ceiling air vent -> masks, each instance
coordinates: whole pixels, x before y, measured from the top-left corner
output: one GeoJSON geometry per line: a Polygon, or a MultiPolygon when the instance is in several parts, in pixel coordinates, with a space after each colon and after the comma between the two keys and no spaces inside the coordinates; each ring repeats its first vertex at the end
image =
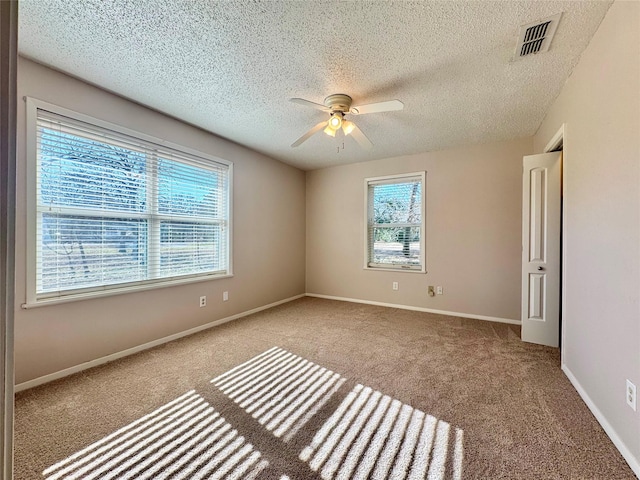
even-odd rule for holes
{"type": "Polygon", "coordinates": [[[560,13],[553,16],[537,22],[521,26],[520,29],[518,42],[515,55],[516,59],[524,57],[528,55],[544,52],[548,50],[562,14],[560,13]]]}

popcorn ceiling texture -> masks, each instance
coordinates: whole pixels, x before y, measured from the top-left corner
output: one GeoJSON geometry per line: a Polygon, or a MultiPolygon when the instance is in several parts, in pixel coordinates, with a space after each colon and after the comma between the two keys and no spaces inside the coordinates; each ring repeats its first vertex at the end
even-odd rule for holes
{"type": "MultiPolygon", "coordinates": [[[[611,1],[492,1],[454,2],[232,1],[120,0],[108,1],[25,0],[20,3],[19,51],[23,55],[305,170],[329,166],[533,135],[611,5],[611,1]],[[295,150],[289,144],[326,117],[325,113],[288,102],[290,97],[301,97],[319,103],[332,93],[347,93],[357,105],[397,98],[406,104],[404,111],[351,117],[375,145],[371,151],[362,151],[352,139],[317,134],[295,150]],[[559,13],[564,12],[549,52],[513,61],[519,26],[559,13]]],[[[100,112],[82,112],[98,117],[100,112]]]]}

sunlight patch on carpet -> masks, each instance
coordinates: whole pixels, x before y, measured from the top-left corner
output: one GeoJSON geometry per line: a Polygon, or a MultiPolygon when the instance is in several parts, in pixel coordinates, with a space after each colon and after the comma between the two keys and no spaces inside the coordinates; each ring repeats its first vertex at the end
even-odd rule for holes
{"type": "Polygon", "coordinates": [[[299,458],[308,463],[312,470],[318,472],[324,480],[343,479],[355,480],[371,478],[375,479],[440,480],[446,478],[462,479],[463,431],[458,428],[452,429],[449,423],[445,422],[368,387],[357,384],[312,439],[312,443],[302,451],[299,458]]]}
{"type": "Polygon", "coordinates": [[[161,479],[168,478],[196,480],[204,478],[217,479],[253,480],[269,465],[259,452],[249,443],[199,395],[191,391],[44,470],[42,475],[48,480],[66,479],[99,480],[119,479],[161,479]]]}
{"type": "Polygon", "coordinates": [[[318,411],[333,395],[346,380],[338,374],[284,350],[278,347],[274,347],[210,381],[213,384],[277,437],[281,437],[286,441],[290,440],[318,411]]]}

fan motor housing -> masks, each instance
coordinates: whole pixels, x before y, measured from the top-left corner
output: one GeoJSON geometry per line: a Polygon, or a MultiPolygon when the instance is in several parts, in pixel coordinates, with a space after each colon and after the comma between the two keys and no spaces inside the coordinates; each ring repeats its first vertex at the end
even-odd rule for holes
{"type": "Polygon", "coordinates": [[[352,102],[352,98],[345,94],[333,94],[325,98],[324,103],[333,112],[349,112],[352,102]]]}

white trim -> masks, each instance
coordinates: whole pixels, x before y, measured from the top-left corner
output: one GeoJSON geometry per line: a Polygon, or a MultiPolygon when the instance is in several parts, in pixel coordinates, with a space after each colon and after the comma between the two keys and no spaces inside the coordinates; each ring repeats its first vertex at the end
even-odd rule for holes
{"type": "Polygon", "coordinates": [[[0,35],[2,42],[0,49],[0,87],[2,99],[0,101],[0,120],[3,124],[2,130],[4,135],[0,144],[0,172],[2,188],[0,192],[0,270],[0,380],[2,384],[0,388],[0,479],[9,480],[13,479],[14,453],[14,335],[15,317],[14,313],[15,289],[16,225],[17,177],[17,104],[16,98],[18,66],[18,2],[1,2],[0,7],[0,35]]]}
{"type": "MultiPolygon", "coordinates": [[[[218,224],[222,226],[227,257],[224,273],[211,272],[171,278],[153,277],[127,284],[114,284],[70,290],[63,294],[58,292],[37,294],[37,255],[26,255],[26,296],[21,308],[29,308],[126,293],[196,282],[215,280],[233,276],[233,162],[193,149],[78,112],[30,97],[25,96],[26,114],[26,148],[27,160],[26,164],[27,206],[27,252],[36,252],[39,215],[37,203],[38,178],[37,139],[39,110],[68,118],[70,122],[81,122],[95,128],[114,132],[113,136],[122,135],[144,142],[150,147],[158,147],[162,152],[171,154],[177,161],[202,168],[211,168],[210,162],[226,169],[225,173],[226,183],[226,219],[203,222],[210,224],[218,224]]],[[[139,214],[134,212],[126,217],[148,219],[155,223],[162,218],[152,205],[150,213],[139,214]]],[[[90,214],[92,210],[88,209],[61,207],[58,212],[70,214],[77,213],[83,215],[90,214]]],[[[185,217],[185,219],[201,221],[198,217],[185,217]]],[[[115,218],[121,218],[121,213],[115,213],[115,218]]],[[[155,179],[150,186],[157,186],[155,179]]],[[[183,217],[174,215],[167,218],[183,217]]],[[[96,212],[103,216],[105,212],[96,212]]]]}
{"type": "Polygon", "coordinates": [[[37,188],[37,103],[32,98],[25,97],[26,105],[26,194],[26,251],[30,253],[26,255],[26,293],[25,304],[34,304],[36,301],[36,246],[37,218],[38,218],[36,204],[37,188]]]}
{"type": "MultiPolygon", "coordinates": [[[[29,109],[39,109],[63,116],[92,125],[151,143],[177,151],[179,153],[185,153],[208,160],[226,165],[232,165],[233,162],[224,159],[201,151],[165,140],[125,127],[56,105],[31,97],[24,97],[29,109]]],[[[37,118],[37,111],[32,111],[33,118],[37,118]]]]}
{"type": "Polygon", "coordinates": [[[555,151],[559,147],[563,145],[564,133],[565,128],[565,124],[563,123],[560,128],[547,144],[544,149],[543,153],[549,153],[555,151]]]}
{"type": "Polygon", "coordinates": [[[364,183],[365,188],[364,191],[365,196],[364,205],[364,224],[365,228],[364,239],[364,264],[363,269],[371,271],[377,270],[398,272],[401,271],[411,271],[419,273],[427,273],[426,260],[426,223],[427,219],[426,214],[426,171],[414,172],[365,178],[364,183]],[[407,268],[401,265],[396,266],[390,265],[386,265],[382,267],[371,266],[369,260],[369,226],[372,220],[373,200],[369,188],[371,186],[396,183],[401,179],[406,179],[407,181],[418,180],[421,182],[421,200],[420,211],[421,215],[420,230],[420,263],[419,268],[407,268]]]}
{"type": "Polygon", "coordinates": [[[219,275],[213,274],[205,276],[199,275],[186,278],[181,278],[164,281],[148,281],[148,283],[126,284],[120,287],[100,289],[93,288],[86,291],[58,297],[53,296],[40,298],[32,303],[29,302],[21,304],[21,309],[28,309],[59,304],[112,296],[162,288],[214,280],[234,277],[230,274],[219,275]]]}
{"type": "Polygon", "coordinates": [[[162,338],[96,359],[46,375],[15,385],[15,393],[23,391],[82,371],[94,367],[152,348],[156,346],[170,342],[228,322],[304,297],[306,294],[300,294],[240,313],[220,319],[162,338]]]}
{"type": "Polygon", "coordinates": [[[409,181],[413,180],[420,179],[424,180],[425,171],[419,171],[417,172],[403,173],[390,175],[386,175],[366,178],[367,185],[379,185],[394,184],[399,179],[405,179],[409,181]]]}
{"type": "Polygon", "coordinates": [[[424,274],[429,273],[425,270],[414,268],[404,268],[399,266],[395,268],[391,268],[386,266],[384,267],[375,267],[365,266],[362,270],[375,271],[381,271],[396,272],[394,273],[401,272],[416,273],[420,274],[424,274]]]}
{"type": "Polygon", "coordinates": [[[372,305],[407,310],[431,313],[443,315],[451,316],[503,323],[518,325],[522,324],[520,320],[508,319],[496,317],[465,313],[446,311],[400,304],[395,304],[358,299],[326,295],[310,293],[306,293],[306,296],[325,299],[372,305]]]}
{"type": "Polygon", "coordinates": [[[369,193],[369,188],[368,179],[364,178],[364,226],[365,230],[364,233],[364,237],[363,260],[364,260],[363,267],[364,269],[368,269],[369,255],[369,231],[370,213],[373,209],[373,200],[369,193]]]}
{"type": "Polygon", "coordinates": [[[615,430],[607,420],[605,416],[599,409],[583,388],[577,379],[573,374],[567,365],[563,363],[561,368],[582,399],[600,424],[613,443],[622,455],[636,476],[640,477],[640,460],[635,457],[631,451],[619,436],[615,430]]]}
{"type": "Polygon", "coordinates": [[[226,204],[227,210],[226,237],[227,245],[227,271],[228,275],[233,276],[233,217],[234,191],[233,187],[234,183],[234,166],[233,162],[228,162],[227,181],[227,200],[226,204]]]}
{"type": "Polygon", "coordinates": [[[552,152],[562,144],[561,171],[561,236],[562,240],[561,251],[562,260],[561,267],[561,287],[560,310],[560,349],[561,361],[565,358],[566,332],[566,310],[567,272],[566,264],[567,258],[566,226],[565,203],[566,188],[565,161],[565,148],[566,124],[563,122],[559,129],[545,146],[544,153],[552,152]]]}

